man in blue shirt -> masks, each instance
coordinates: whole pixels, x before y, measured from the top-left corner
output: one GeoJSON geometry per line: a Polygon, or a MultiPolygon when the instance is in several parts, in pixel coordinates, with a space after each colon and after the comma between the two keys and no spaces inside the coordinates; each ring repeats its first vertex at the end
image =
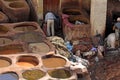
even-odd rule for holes
{"type": "Polygon", "coordinates": [[[117,23],[115,23],[114,27],[113,25],[113,30],[115,30],[116,40],[118,40],[119,36],[120,23],[120,17],[117,18],[117,23]]]}
{"type": "Polygon", "coordinates": [[[54,36],[55,35],[54,28],[54,20],[56,19],[55,15],[51,12],[47,12],[45,16],[45,23],[47,23],[47,36],[52,36],[50,35],[54,36]]]}
{"type": "Polygon", "coordinates": [[[115,30],[115,37],[117,41],[118,45],[117,43],[118,47],[120,44],[119,40],[120,36],[120,16],[119,18],[118,16],[117,21],[113,27],[113,30],[115,30]]]}

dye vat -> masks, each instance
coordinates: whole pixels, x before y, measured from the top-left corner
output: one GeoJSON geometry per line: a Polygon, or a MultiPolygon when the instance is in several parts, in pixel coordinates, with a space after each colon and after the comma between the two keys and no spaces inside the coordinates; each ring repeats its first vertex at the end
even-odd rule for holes
{"type": "Polygon", "coordinates": [[[8,28],[2,25],[0,25],[0,34],[5,34],[10,30],[8,28]]]}
{"type": "Polygon", "coordinates": [[[43,43],[31,43],[30,42],[29,47],[32,51],[34,53],[40,52],[41,54],[44,53],[42,54],[47,53],[51,50],[50,49],[49,46],[47,44],[43,43]]]}
{"type": "Polygon", "coordinates": [[[47,68],[51,68],[64,67],[66,64],[66,60],[64,58],[56,56],[48,55],[46,57],[45,55],[42,59],[43,65],[47,68]]]}
{"type": "Polygon", "coordinates": [[[2,37],[0,37],[0,45],[3,45],[12,43],[14,41],[12,39],[8,38],[4,37],[6,38],[2,37]]]}
{"type": "Polygon", "coordinates": [[[24,42],[31,43],[39,42],[43,42],[43,38],[44,40],[43,35],[44,34],[37,32],[26,32],[22,33],[19,33],[14,36],[14,38],[20,40],[24,42]]]}
{"type": "Polygon", "coordinates": [[[76,15],[78,16],[74,15],[72,17],[71,15],[68,19],[69,22],[73,24],[75,24],[76,21],[80,21],[82,25],[83,24],[89,24],[89,19],[83,15],[76,15]]]}
{"type": "Polygon", "coordinates": [[[0,46],[0,55],[4,55],[15,54],[22,52],[24,52],[24,50],[22,46],[23,45],[7,45],[3,46],[0,46]]]}
{"type": "Polygon", "coordinates": [[[28,21],[30,9],[26,1],[24,0],[0,0],[1,6],[2,11],[5,13],[6,13],[6,14],[9,18],[10,22],[17,22],[28,21]]]}
{"type": "Polygon", "coordinates": [[[62,11],[63,14],[72,15],[81,15],[80,9],[70,8],[64,8],[62,11]]]}
{"type": "Polygon", "coordinates": [[[19,66],[29,68],[37,66],[39,63],[38,59],[34,56],[21,56],[17,59],[19,60],[15,63],[19,66]]]}
{"type": "Polygon", "coordinates": [[[14,2],[12,3],[11,4],[10,2],[9,7],[14,8],[22,8],[26,7],[25,3],[23,2],[14,2]]]}
{"type": "Polygon", "coordinates": [[[4,57],[0,57],[0,68],[7,67],[11,65],[11,60],[8,58],[4,57]]]}
{"type": "Polygon", "coordinates": [[[34,70],[28,70],[22,73],[24,79],[25,78],[27,80],[37,80],[41,78],[46,75],[46,73],[40,70],[36,69],[34,70]]]}
{"type": "Polygon", "coordinates": [[[29,31],[33,31],[37,29],[37,27],[32,25],[17,25],[19,26],[15,26],[14,29],[17,31],[22,31],[26,32],[29,31]]]}
{"type": "Polygon", "coordinates": [[[0,75],[0,80],[19,80],[18,75],[16,73],[12,72],[7,72],[9,73],[4,73],[0,75]]]}
{"type": "Polygon", "coordinates": [[[70,71],[63,69],[54,69],[56,70],[52,70],[48,71],[48,73],[51,77],[56,78],[62,79],[69,78],[73,75],[70,73],[70,71]]]}
{"type": "Polygon", "coordinates": [[[83,37],[87,37],[92,36],[90,34],[90,30],[91,28],[89,22],[89,20],[86,16],[82,15],[76,16],[78,15],[73,15],[71,16],[67,17],[69,18],[63,18],[63,26],[64,24],[63,28],[63,32],[65,36],[66,40],[73,40],[78,39],[83,37]]]}

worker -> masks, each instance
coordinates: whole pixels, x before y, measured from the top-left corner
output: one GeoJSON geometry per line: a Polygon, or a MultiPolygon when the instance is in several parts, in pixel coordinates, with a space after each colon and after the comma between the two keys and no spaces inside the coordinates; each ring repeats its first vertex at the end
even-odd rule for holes
{"type": "Polygon", "coordinates": [[[119,40],[120,36],[120,17],[118,17],[117,20],[118,21],[114,24],[113,29],[114,31],[115,29],[115,36],[117,43],[118,47],[120,44],[119,40]]]}
{"type": "Polygon", "coordinates": [[[117,20],[118,21],[114,24],[113,29],[114,31],[115,29],[116,40],[118,40],[119,36],[120,23],[120,17],[118,17],[117,20]]]}
{"type": "Polygon", "coordinates": [[[55,35],[54,28],[54,20],[56,19],[55,15],[51,12],[47,12],[45,16],[45,22],[47,25],[47,36],[54,36],[55,35]]]}

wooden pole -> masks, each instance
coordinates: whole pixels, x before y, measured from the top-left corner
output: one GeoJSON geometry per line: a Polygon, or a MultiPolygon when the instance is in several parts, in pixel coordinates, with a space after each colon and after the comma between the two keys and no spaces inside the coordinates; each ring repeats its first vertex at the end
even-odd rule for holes
{"type": "Polygon", "coordinates": [[[98,33],[100,33],[103,37],[105,33],[106,22],[106,18],[107,8],[107,0],[91,0],[91,11],[90,15],[91,27],[91,35],[93,36],[97,34],[98,33]]]}

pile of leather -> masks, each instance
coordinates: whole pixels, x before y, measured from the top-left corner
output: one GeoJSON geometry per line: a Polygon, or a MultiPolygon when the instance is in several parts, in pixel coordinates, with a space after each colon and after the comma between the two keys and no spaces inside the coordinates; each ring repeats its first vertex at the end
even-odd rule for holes
{"type": "Polygon", "coordinates": [[[69,58],[70,57],[70,53],[65,45],[65,41],[60,37],[54,36],[50,36],[52,37],[48,37],[48,38],[53,45],[55,46],[56,50],[56,54],[59,54],[65,57],[69,58]]]}

